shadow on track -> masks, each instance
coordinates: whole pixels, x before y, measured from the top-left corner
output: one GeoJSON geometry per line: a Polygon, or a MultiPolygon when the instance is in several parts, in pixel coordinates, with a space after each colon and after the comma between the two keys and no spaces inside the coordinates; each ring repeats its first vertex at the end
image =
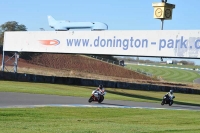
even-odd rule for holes
{"type": "MultiPolygon", "coordinates": [[[[123,92],[118,92],[116,88],[115,91],[106,90],[106,92],[111,93],[109,94],[114,94],[122,96],[124,96],[128,97],[141,99],[155,101],[156,103],[159,102],[159,104],[162,100],[162,96],[161,98],[157,98],[149,96],[139,95],[135,94],[131,94],[123,92]]],[[[174,101],[174,104],[183,105],[192,106],[196,106],[200,107],[200,104],[192,103],[183,102],[179,101],[176,101],[176,98],[174,101]]],[[[93,90],[96,88],[94,87],[85,87],[85,88],[93,90]]]]}
{"type": "Polygon", "coordinates": [[[191,103],[181,102],[178,101],[174,101],[174,104],[185,105],[192,106],[196,106],[200,107],[200,104],[191,103]]]}
{"type": "MultiPolygon", "coordinates": [[[[114,91],[116,92],[112,91],[106,91],[109,93],[119,95],[128,97],[132,97],[140,99],[151,100],[152,101],[161,102],[162,98],[158,98],[147,96],[132,94],[131,94],[120,92],[114,91]]],[[[193,106],[200,106],[200,104],[191,103],[176,101],[175,99],[174,104],[184,105],[193,106]]]]}

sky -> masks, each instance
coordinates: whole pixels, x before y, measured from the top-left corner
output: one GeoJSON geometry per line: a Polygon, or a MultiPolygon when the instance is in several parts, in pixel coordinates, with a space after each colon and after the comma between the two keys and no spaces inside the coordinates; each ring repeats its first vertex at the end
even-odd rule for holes
{"type": "MultiPolygon", "coordinates": [[[[47,17],[49,15],[53,16],[56,20],[66,20],[80,22],[84,21],[89,22],[103,22],[107,24],[109,29],[107,30],[160,30],[161,21],[153,18],[153,10],[152,3],[156,2],[160,2],[162,0],[118,0],[120,1],[112,0],[101,0],[97,1],[93,0],[45,0],[0,0],[0,13],[1,11],[0,20],[0,25],[8,21],[15,21],[19,23],[19,24],[23,24],[27,27],[28,31],[39,31],[41,27],[47,31],[53,31],[54,29],[50,28],[48,24],[47,17]]],[[[173,11],[173,16],[172,20],[168,20],[164,22],[164,30],[200,30],[200,17],[199,12],[200,4],[200,0],[168,0],[168,4],[169,3],[177,5],[173,11]]],[[[200,65],[200,58],[198,61],[197,59],[193,60],[186,59],[184,60],[194,61],[196,65],[200,65]]],[[[161,59],[159,58],[143,58],[158,61],[161,59]]],[[[163,58],[167,61],[168,59],[163,58]]]]}

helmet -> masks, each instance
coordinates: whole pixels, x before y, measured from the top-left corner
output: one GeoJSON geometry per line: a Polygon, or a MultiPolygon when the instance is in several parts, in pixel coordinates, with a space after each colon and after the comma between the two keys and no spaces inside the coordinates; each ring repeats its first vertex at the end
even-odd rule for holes
{"type": "Polygon", "coordinates": [[[101,85],[100,83],[99,88],[102,89],[103,87],[102,83],[101,85]]]}
{"type": "Polygon", "coordinates": [[[173,94],[173,90],[170,90],[170,94],[173,94]]]}

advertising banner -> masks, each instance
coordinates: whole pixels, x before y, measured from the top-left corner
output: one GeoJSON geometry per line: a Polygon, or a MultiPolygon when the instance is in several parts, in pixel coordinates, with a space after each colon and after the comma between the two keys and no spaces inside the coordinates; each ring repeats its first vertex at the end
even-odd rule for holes
{"type": "Polygon", "coordinates": [[[36,31],[34,32],[28,31],[6,32],[4,39],[4,51],[30,52],[38,52],[61,53],[66,53],[89,54],[95,54],[118,55],[143,56],[174,57],[200,58],[200,31],[196,30],[162,30],[157,30],[125,31],[111,31],[106,31],[36,31]]]}

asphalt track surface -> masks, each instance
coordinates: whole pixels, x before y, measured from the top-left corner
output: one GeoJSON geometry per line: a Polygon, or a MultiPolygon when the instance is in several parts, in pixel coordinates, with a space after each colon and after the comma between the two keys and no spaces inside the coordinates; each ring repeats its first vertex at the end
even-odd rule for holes
{"type": "Polygon", "coordinates": [[[117,108],[138,108],[157,109],[161,109],[180,110],[196,110],[200,111],[200,106],[193,106],[181,105],[173,104],[172,106],[166,105],[163,106],[158,103],[135,102],[128,101],[112,100],[108,100],[107,101],[106,96],[104,102],[100,104],[96,102],[90,103],[88,103],[89,96],[88,98],[75,97],[65,96],[48,95],[40,94],[16,93],[12,92],[0,92],[0,108],[19,108],[38,107],[43,107],[47,106],[58,107],[103,107],[110,108],[108,107],[117,108]]]}
{"type": "Polygon", "coordinates": [[[192,82],[199,84],[200,84],[200,78],[196,79],[192,82]]]}

